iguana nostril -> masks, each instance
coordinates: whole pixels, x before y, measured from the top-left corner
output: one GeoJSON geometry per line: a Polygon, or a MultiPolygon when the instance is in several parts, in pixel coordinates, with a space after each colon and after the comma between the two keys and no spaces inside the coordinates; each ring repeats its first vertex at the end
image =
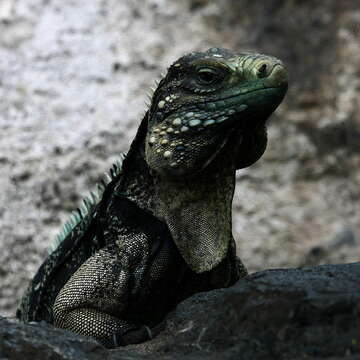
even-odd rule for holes
{"type": "Polygon", "coordinates": [[[267,76],[268,74],[268,65],[265,63],[263,64],[258,68],[257,75],[259,78],[263,78],[267,76]]]}

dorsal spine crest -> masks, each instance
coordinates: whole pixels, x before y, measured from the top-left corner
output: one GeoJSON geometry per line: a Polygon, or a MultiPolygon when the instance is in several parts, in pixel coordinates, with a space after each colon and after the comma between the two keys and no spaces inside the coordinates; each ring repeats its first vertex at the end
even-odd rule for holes
{"type": "Polygon", "coordinates": [[[122,173],[122,163],[124,159],[124,155],[121,155],[120,159],[116,160],[113,164],[109,171],[105,173],[103,177],[97,185],[95,191],[90,191],[90,195],[85,197],[84,198],[82,203],[76,210],[72,212],[69,218],[62,227],[55,239],[48,249],[48,253],[50,254],[55,251],[58,247],[73,230],[99,203],[108,184],[116,178],[122,173]]]}

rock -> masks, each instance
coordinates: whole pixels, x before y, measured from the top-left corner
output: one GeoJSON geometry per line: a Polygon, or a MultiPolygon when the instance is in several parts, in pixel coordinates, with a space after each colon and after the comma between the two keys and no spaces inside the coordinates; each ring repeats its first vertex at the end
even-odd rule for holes
{"type": "MultiPolygon", "coordinates": [[[[52,326],[44,323],[24,324],[15,321],[0,317],[0,360],[22,360],[27,359],[46,360],[50,359],[63,360],[91,360],[100,359],[104,360],[110,358],[110,352],[104,348],[94,340],[90,338],[74,334],[64,330],[55,328],[52,326]]],[[[132,359],[130,351],[122,349],[121,354],[119,350],[116,359],[132,359]]]]}
{"type": "Polygon", "coordinates": [[[185,354],[189,352],[216,353],[208,358],[277,359],[320,358],[350,355],[360,352],[360,286],[358,279],[360,272],[360,263],[341,265],[328,265],[298,269],[286,269],[268,270],[256,273],[240,281],[232,288],[197,295],[185,301],[179,306],[175,315],[171,320],[175,329],[172,341],[167,347],[185,354]]]}
{"type": "Polygon", "coordinates": [[[169,316],[166,329],[154,340],[138,345],[134,345],[109,351],[103,348],[93,340],[43,324],[33,325],[26,325],[5,319],[0,319],[0,358],[9,360],[26,358],[47,359],[53,358],[60,359],[185,359],[294,359],[356,359],[360,353],[360,263],[339,265],[326,265],[308,268],[267,270],[253,274],[241,280],[233,287],[195,295],[181,303],[175,312],[169,316]]]}

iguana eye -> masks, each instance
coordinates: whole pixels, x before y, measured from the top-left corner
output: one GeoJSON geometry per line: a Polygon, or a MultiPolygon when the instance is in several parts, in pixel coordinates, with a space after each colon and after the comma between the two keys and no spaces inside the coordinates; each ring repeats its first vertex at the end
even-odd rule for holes
{"type": "Polygon", "coordinates": [[[197,78],[199,83],[203,85],[210,85],[218,81],[219,79],[219,75],[214,69],[208,68],[202,68],[197,71],[197,78]]]}

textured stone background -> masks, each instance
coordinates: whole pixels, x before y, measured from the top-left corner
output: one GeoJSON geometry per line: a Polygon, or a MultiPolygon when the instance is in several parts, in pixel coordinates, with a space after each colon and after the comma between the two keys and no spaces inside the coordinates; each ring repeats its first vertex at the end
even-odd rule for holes
{"type": "Polygon", "coordinates": [[[269,147],[264,157],[255,166],[238,172],[238,182],[234,206],[234,233],[238,243],[238,252],[251,271],[267,268],[354,261],[360,258],[360,3],[356,0],[292,1],[212,0],[90,0],[0,0],[0,290],[0,312],[3,316],[12,314],[27,283],[45,256],[46,249],[70,211],[74,209],[119,154],[127,150],[140,120],[148,87],[170,63],[185,52],[219,46],[240,50],[254,50],[278,56],[288,65],[291,78],[291,87],[284,103],[272,118],[269,130],[269,147]]]}

